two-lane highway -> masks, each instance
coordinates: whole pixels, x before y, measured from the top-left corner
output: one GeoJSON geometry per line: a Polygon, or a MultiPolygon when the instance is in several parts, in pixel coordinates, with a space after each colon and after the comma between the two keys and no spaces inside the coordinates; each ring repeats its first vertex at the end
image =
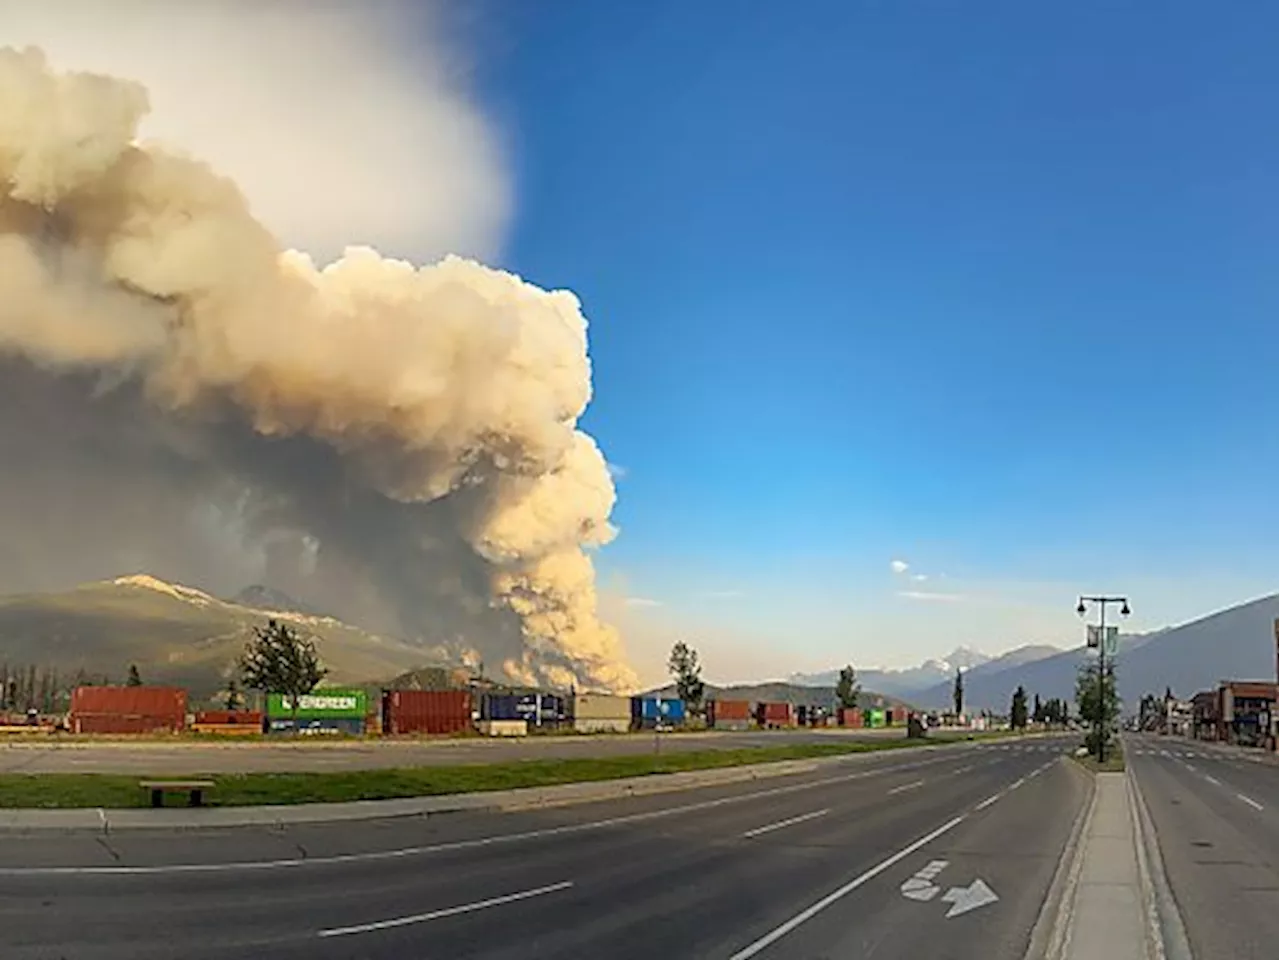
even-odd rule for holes
{"type": "Polygon", "coordinates": [[[1278,929],[1277,845],[1280,840],[1277,794],[1280,783],[1274,762],[1259,761],[1247,751],[1225,749],[1179,738],[1133,735],[1126,738],[1127,762],[1153,822],[1166,872],[1194,956],[1199,960],[1230,957],[1234,960],[1274,960],[1280,952],[1278,929]]]}
{"type": "Polygon", "coordinates": [[[438,957],[504,960],[533,955],[712,958],[853,956],[1021,959],[1070,828],[1087,793],[1081,773],[1059,759],[1075,742],[1063,738],[975,744],[852,758],[788,779],[516,814],[479,814],[281,829],[6,837],[0,848],[0,950],[6,958],[291,957],[438,957]]]}

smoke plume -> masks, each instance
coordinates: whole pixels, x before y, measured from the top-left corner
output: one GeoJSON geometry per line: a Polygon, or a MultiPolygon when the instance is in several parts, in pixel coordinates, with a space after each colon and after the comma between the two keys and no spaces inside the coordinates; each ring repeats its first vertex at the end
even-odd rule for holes
{"type": "Polygon", "coordinates": [[[242,586],[251,571],[315,606],[380,630],[477,654],[491,672],[530,682],[622,689],[635,683],[616,633],[598,618],[590,549],[611,540],[612,481],[595,442],[575,426],[591,396],[585,320],[573,293],[541,290],[515,276],[454,256],[420,268],[358,246],[321,270],[304,254],[284,249],[254,216],[237,185],[194,158],[137,140],[149,96],[140,84],[102,75],[55,71],[38,49],[0,49],[0,530],[0,582],[22,588],[141,569],[223,590],[242,586]]]}

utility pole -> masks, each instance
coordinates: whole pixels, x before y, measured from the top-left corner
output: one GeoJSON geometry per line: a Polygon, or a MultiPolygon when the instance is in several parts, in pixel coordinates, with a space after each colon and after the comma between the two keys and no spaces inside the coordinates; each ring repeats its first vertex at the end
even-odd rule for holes
{"type": "Polygon", "coordinates": [[[1098,604],[1100,610],[1098,636],[1098,703],[1095,729],[1098,748],[1098,764],[1105,763],[1106,754],[1107,725],[1106,678],[1106,609],[1109,604],[1121,604],[1120,615],[1126,617],[1131,614],[1126,596],[1080,596],[1076,610],[1077,614],[1083,617],[1087,611],[1086,603],[1098,604]]]}

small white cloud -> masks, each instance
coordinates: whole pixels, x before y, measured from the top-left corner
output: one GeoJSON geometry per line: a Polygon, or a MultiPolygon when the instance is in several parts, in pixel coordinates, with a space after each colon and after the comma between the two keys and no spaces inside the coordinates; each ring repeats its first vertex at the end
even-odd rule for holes
{"type": "Polygon", "coordinates": [[[897,596],[906,599],[924,602],[962,602],[966,598],[961,594],[908,590],[898,592],[897,596]]]}
{"type": "Polygon", "coordinates": [[[915,582],[924,582],[928,580],[928,575],[920,573],[912,575],[911,579],[915,582]]]}
{"type": "Polygon", "coordinates": [[[615,480],[619,480],[625,477],[628,472],[627,468],[617,464],[607,462],[606,465],[610,476],[615,480]]]}
{"type": "Polygon", "coordinates": [[[905,561],[899,559],[895,559],[890,562],[890,568],[893,573],[901,575],[905,573],[909,568],[909,564],[905,561]]]}
{"type": "Polygon", "coordinates": [[[656,599],[641,597],[627,597],[624,602],[627,606],[634,607],[657,607],[663,605],[662,601],[656,599]]]}
{"type": "Polygon", "coordinates": [[[704,591],[700,596],[707,599],[725,599],[738,598],[744,595],[743,591],[735,589],[727,589],[723,590],[704,591]]]}

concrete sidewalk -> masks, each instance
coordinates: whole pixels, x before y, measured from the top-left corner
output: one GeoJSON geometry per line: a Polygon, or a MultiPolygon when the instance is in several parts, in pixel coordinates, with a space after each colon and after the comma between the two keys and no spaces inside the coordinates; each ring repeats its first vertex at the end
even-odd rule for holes
{"type": "Polygon", "coordinates": [[[1081,843],[1079,870],[1068,912],[1063,957],[1067,960],[1144,960],[1149,956],[1146,914],[1136,846],[1137,839],[1131,814],[1124,773],[1101,773],[1097,775],[1095,799],[1081,843]]]}

